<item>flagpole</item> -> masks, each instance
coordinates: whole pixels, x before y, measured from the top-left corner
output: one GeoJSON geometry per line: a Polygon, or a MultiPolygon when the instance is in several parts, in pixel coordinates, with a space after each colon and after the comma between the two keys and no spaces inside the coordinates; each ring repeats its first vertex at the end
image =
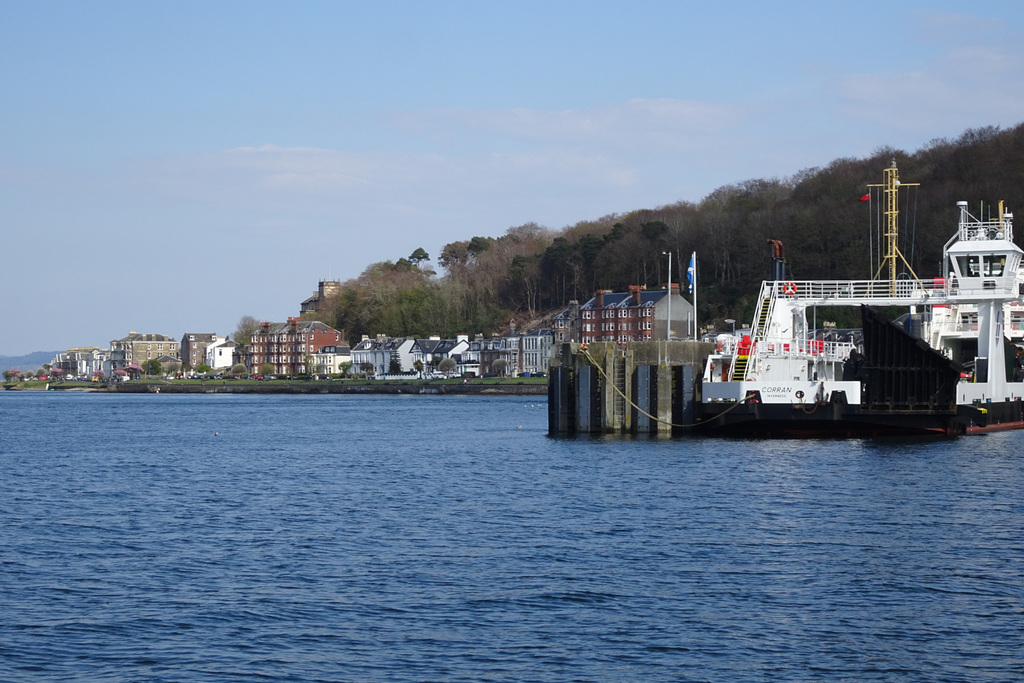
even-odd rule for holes
{"type": "Polygon", "coordinates": [[[698,337],[699,335],[697,323],[697,270],[696,253],[694,250],[692,256],[694,271],[693,296],[694,316],[694,341],[699,341],[698,337]]]}
{"type": "Polygon", "coordinates": [[[698,341],[697,297],[697,273],[696,250],[692,254],[688,274],[691,289],[693,296],[693,313],[694,327],[693,331],[694,337],[694,341],[698,341]]]}
{"type": "Polygon", "coordinates": [[[672,259],[672,251],[662,252],[668,255],[668,275],[667,294],[668,302],[667,315],[666,342],[671,340],[671,279],[672,259]]]}

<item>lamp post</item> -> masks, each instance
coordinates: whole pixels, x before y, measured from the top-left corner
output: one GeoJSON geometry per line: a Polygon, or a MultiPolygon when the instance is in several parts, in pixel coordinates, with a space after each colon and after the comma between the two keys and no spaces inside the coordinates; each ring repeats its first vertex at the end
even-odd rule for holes
{"type": "Polygon", "coordinates": [[[672,320],[671,313],[671,279],[672,257],[671,251],[663,251],[662,255],[668,254],[668,274],[667,295],[668,301],[667,314],[666,337],[667,341],[671,340],[671,324],[672,320]]]}

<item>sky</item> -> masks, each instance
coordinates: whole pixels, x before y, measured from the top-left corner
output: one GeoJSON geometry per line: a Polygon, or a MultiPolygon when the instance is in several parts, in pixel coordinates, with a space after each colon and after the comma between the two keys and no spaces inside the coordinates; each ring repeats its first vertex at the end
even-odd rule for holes
{"type": "Polygon", "coordinates": [[[4,255],[0,276],[0,356],[108,344],[134,331],[179,337],[189,332],[232,334],[242,316],[282,322],[326,279],[353,279],[372,263],[405,257],[421,246],[435,258],[445,244],[533,222],[556,231],[580,221],[702,198],[721,186],[757,178],[784,178],[842,157],[867,157],[882,146],[913,152],[933,141],[984,126],[1013,127],[1024,120],[1024,4],[1015,0],[814,2],[569,1],[370,1],[66,2],[0,0],[0,226],[4,255]]]}

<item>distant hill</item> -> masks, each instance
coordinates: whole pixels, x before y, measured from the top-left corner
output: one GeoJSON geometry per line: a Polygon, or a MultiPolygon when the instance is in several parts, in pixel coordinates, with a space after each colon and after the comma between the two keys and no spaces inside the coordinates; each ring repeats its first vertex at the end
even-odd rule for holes
{"type": "Polygon", "coordinates": [[[59,351],[38,351],[26,355],[18,356],[8,356],[0,355],[0,366],[1,370],[16,369],[24,372],[35,371],[44,365],[50,363],[59,351]]]}
{"type": "MultiPolygon", "coordinates": [[[[689,259],[694,255],[701,325],[720,326],[728,319],[750,322],[763,278],[769,277],[776,243],[785,244],[787,276],[796,280],[871,279],[883,257],[881,184],[886,169],[896,162],[903,190],[899,196],[899,248],[918,277],[941,277],[944,245],[957,228],[959,200],[967,201],[974,215],[992,219],[1000,200],[1018,215],[1024,205],[1024,123],[1006,130],[991,126],[969,129],[955,139],[936,139],[914,152],[881,146],[868,158],[844,158],[782,178],[754,179],[720,187],[699,201],[680,200],[672,204],[587,220],[556,230],[532,223],[511,227],[501,237],[475,236],[445,245],[434,261],[444,272],[443,276],[420,266],[428,256],[421,248],[406,257],[372,264],[358,277],[342,283],[317,312],[321,320],[346,333],[353,346],[365,335],[414,336],[504,333],[512,327],[523,330],[554,315],[574,300],[585,302],[598,290],[626,291],[631,284],[663,289],[670,280],[687,288],[689,259]]],[[[836,311],[837,325],[859,326],[859,313],[836,311]]],[[[1014,233],[1019,246],[1024,245],[1024,229],[1014,233]]]]}

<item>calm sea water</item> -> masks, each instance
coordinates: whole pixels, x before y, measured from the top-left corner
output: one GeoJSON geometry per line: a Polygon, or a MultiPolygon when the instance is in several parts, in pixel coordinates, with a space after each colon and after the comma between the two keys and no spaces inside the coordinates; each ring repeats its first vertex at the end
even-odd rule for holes
{"type": "Polygon", "coordinates": [[[546,436],[546,404],[523,398],[33,394],[0,392],[0,675],[3,681],[588,681],[887,680],[1004,681],[1024,679],[1024,432],[935,441],[780,441],[553,439],[546,436]]]}

